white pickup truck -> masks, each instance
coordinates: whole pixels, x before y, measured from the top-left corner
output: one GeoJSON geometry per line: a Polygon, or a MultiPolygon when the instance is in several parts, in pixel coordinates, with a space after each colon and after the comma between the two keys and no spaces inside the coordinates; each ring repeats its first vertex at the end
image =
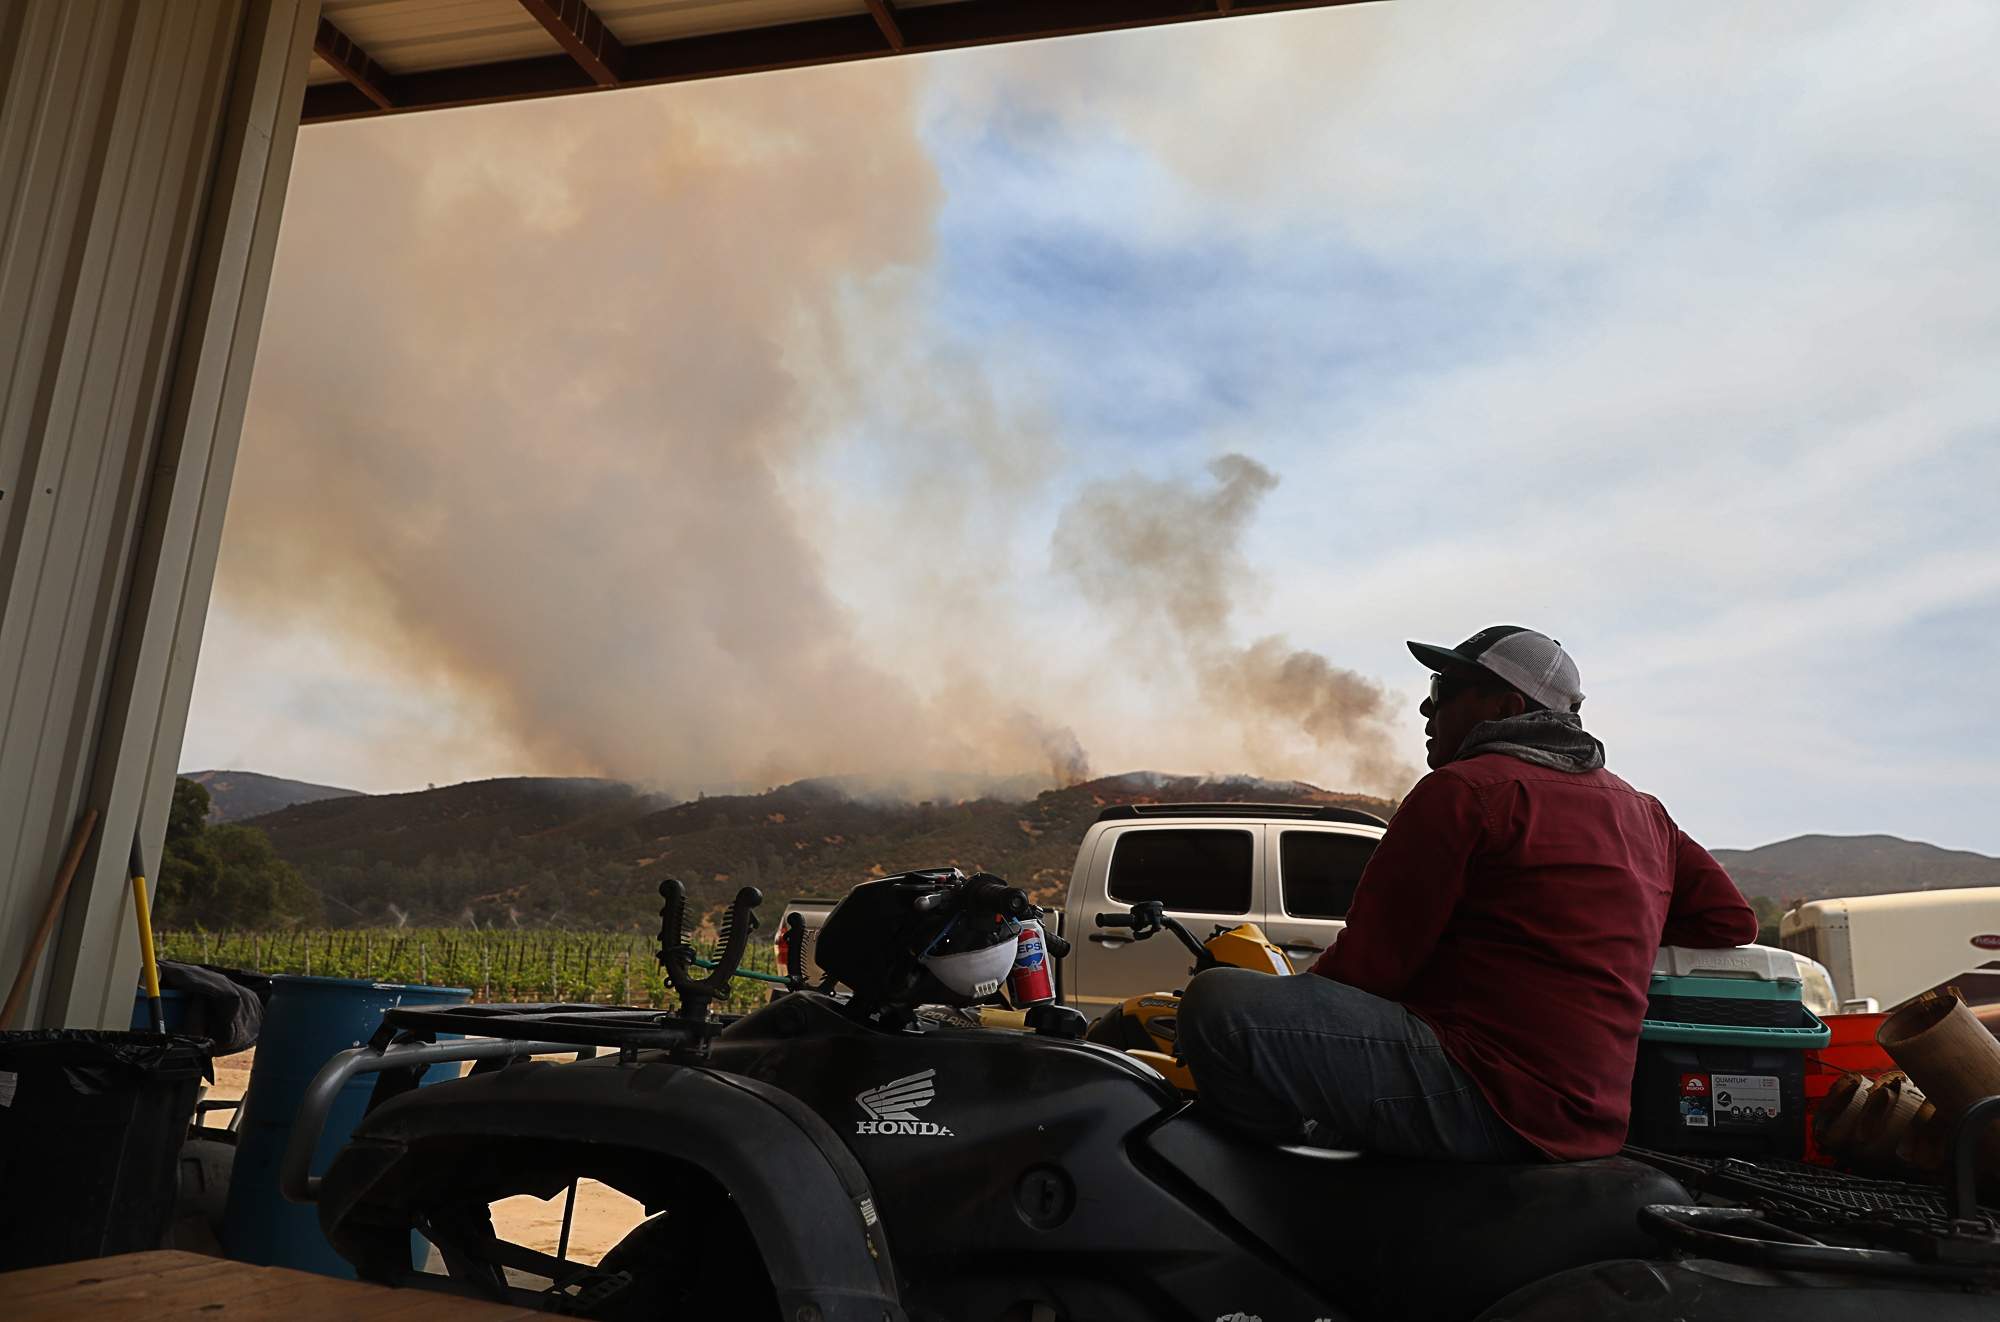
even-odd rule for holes
{"type": "MultiPolygon", "coordinates": [[[[1131,996],[1184,985],[1189,957],[1176,941],[1137,942],[1095,926],[1096,913],[1126,911],[1135,903],[1155,899],[1199,936],[1217,925],[1255,921],[1301,970],[1340,932],[1355,885],[1387,824],[1382,819],[1357,809],[1305,804],[1194,803],[1113,806],[1101,811],[1080,844],[1066,896],[1056,915],[1057,931],[1069,939],[1072,951],[1056,968],[1059,995],[1091,1017],[1131,996]]],[[[835,901],[792,901],[785,913],[799,912],[810,939],[835,901]]],[[[822,973],[808,958],[812,977],[822,973]]]]}

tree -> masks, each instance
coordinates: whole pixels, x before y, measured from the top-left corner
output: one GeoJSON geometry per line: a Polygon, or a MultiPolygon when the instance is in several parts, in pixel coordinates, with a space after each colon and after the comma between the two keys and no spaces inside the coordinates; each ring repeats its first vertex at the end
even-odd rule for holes
{"type": "Polygon", "coordinates": [[[160,926],[195,925],[211,928],[267,926],[317,921],[321,915],[319,897],[302,879],[296,868],[279,856],[262,830],[234,823],[207,826],[211,798],[201,784],[177,778],[158,881],[157,915],[160,926]]]}
{"type": "Polygon", "coordinates": [[[1748,896],[1747,900],[1752,907],[1759,922],[1758,943],[1773,946],[1779,945],[1779,921],[1786,910],[1786,906],[1777,901],[1764,896],[1748,896]]]}
{"type": "Polygon", "coordinates": [[[205,787],[184,777],[176,780],[153,904],[156,921],[164,927],[185,923],[193,910],[205,905],[220,889],[221,864],[206,840],[206,819],[211,809],[211,798],[205,787]]]}

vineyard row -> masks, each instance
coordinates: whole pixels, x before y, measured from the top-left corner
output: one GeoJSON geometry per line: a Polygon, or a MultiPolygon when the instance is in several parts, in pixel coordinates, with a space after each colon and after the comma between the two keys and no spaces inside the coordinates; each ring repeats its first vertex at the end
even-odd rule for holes
{"type": "MultiPolygon", "coordinates": [[[[244,969],[266,974],[293,974],[468,988],[477,1002],[561,1001],[666,1007],[669,999],[653,938],[639,934],[544,931],[490,931],[467,928],[407,928],[384,930],[296,930],[277,932],[160,931],[156,940],[160,959],[244,969]]],[[[744,1010],[763,1003],[771,985],[741,978],[733,985],[730,1007],[744,1010]]],[[[742,967],[768,973],[776,972],[775,951],[767,944],[753,941],[742,967]]]]}

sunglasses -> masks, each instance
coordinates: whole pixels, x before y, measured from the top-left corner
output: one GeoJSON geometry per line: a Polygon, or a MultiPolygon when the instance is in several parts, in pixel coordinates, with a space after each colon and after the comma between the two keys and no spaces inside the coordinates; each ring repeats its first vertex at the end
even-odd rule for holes
{"type": "Polygon", "coordinates": [[[1431,706],[1435,710],[1477,682],[1476,677],[1464,674],[1446,673],[1433,673],[1430,680],[1429,697],[1431,706]]]}

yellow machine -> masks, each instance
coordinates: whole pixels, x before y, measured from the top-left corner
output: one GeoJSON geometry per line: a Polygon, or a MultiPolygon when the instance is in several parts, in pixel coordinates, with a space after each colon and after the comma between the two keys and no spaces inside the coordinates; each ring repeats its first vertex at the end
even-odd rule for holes
{"type": "MultiPolygon", "coordinates": [[[[1218,925],[1206,942],[1198,942],[1177,919],[1167,916],[1158,901],[1136,905],[1126,914],[1098,914],[1097,926],[1130,929],[1134,940],[1147,939],[1163,929],[1172,933],[1192,952],[1191,974],[1218,967],[1237,967],[1277,975],[1290,975],[1290,962],[1254,922],[1228,927],[1218,925]]],[[[1110,1009],[1085,1032],[1086,1040],[1122,1049],[1154,1068],[1184,1093],[1196,1091],[1190,1073],[1174,1055],[1181,995],[1180,990],[1137,995],[1110,1009]]]]}

